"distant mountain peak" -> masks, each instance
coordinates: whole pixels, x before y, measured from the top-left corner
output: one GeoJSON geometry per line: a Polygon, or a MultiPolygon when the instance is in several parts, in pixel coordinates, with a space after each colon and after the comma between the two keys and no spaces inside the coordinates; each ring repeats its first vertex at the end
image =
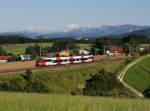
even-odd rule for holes
{"type": "Polygon", "coordinates": [[[127,24],[123,25],[103,25],[99,27],[81,27],[73,29],[67,32],[54,32],[50,33],[42,32],[26,32],[28,31],[20,32],[13,32],[1,33],[1,35],[16,35],[16,34],[34,38],[40,36],[47,38],[51,38],[66,37],[80,37],[84,38],[91,37],[97,37],[104,36],[115,35],[119,35],[123,34],[130,33],[138,31],[148,29],[146,28],[150,28],[150,26],[142,26],[136,25],[127,24]]]}

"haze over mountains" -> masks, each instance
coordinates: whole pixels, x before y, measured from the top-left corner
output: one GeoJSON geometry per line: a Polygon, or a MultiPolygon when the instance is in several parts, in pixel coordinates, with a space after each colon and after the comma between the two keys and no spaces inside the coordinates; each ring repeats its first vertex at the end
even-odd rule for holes
{"type": "Polygon", "coordinates": [[[85,38],[95,37],[106,36],[110,35],[113,36],[121,35],[136,34],[145,35],[149,37],[150,35],[150,26],[146,26],[132,25],[129,24],[125,25],[121,25],[109,26],[103,25],[105,26],[95,27],[84,27],[76,28],[72,30],[65,32],[49,32],[51,33],[45,32],[29,32],[25,31],[21,32],[10,32],[0,33],[0,35],[19,35],[33,38],[37,37],[50,38],[68,37],[76,37],[80,38],[78,37],[85,38]]]}

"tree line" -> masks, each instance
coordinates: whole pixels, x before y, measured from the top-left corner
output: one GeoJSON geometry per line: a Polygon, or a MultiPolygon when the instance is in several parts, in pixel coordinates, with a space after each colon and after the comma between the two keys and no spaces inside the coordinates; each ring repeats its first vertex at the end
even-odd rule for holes
{"type": "MultiPolygon", "coordinates": [[[[138,52],[138,48],[140,47],[140,44],[150,44],[150,38],[145,37],[147,36],[139,35],[131,35],[121,38],[112,38],[108,36],[99,38],[96,39],[93,43],[91,50],[92,53],[104,54],[106,49],[107,49],[108,46],[119,46],[123,47],[126,54],[130,53],[131,55],[138,52]]],[[[146,52],[150,52],[150,47],[149,45],[149,49],[146,50],[146,52]]]]}
{"type": "MultiPolygon", "coordinates": [[[[32,43],[44,43],[53,42],[53,46],[51,48],[50,46],[44,47],[40,47],[40,46],[36,44],[35,46],[30,46],[26,48],[25,53],[27,54],[31,54],[33,57],[42,55],[46,53],[53,52],[57,52],[63,50],[71,50],[75,51],[80,48],[79,47],[77,44],[78,43],[84,43],[91,44],[91,52],[94,54],[104,54],[107,46],[121,46],[126,50],[124,50],[126,54],[130,53],[132,54],[135,52],[137,52],[137,50],[140,44],[150,44],[150,38],[145,37],[147,36],[139,35],[131,35],[121,38],[113,38],[108,36],[96,38],[84,39],[63,38],[56,38],[46,39],[40,38],[36,39],[28,38],[22,36],[16,35],[18,36],[11,35],[7,35],[9,36],[0,36],[0,44],[15,44],[32,43]]],[[[0,55],[10,55],[1,47],[0,48],[0,55]]],[[[150,48],[149,46],[149,50],[147,50],[149,53],[150,48]]]]}

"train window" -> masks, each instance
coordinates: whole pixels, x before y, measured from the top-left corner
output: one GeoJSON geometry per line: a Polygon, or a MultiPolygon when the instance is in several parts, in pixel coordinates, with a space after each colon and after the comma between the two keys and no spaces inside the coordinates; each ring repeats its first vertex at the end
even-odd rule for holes
{"type": "Polygon", "coordinates": [[[84,60],[88,60],[88,58],[84,58],[84,60]]]}
{"type": "Polygon", "coordinates": [[[93,57],[89,57],[89,59],[93,59],[93,57]]]}
{"type": "Polygon", "coordinates": [[[68,62],[70,60],[65,59],[64,62],[68,62]]]}
{"type": "Polygon", "coordinates": [[[45,62],[52,62],[52,60],[50,58],[49,60],[45,60],[45,62]]]}
{"type": "Polygon", "coordinates": [[[66,62],[68,60],[62,60],[62,62],[66,62]]]}
{"type": "Polygon", "coordinates": [[[52,60],[52,63],[56,63],[58,61],[56,60],[52,60]]]}
{"type": "Polygon", "coordinates": [[[78,58],[76,59],[74,60],[76,61],[80,61],[80,59],[78,58]]]}

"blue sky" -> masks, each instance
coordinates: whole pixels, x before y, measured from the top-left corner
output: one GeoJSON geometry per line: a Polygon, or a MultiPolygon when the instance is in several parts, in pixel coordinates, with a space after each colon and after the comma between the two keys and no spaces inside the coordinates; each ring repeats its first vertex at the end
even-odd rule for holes
{"type": "Polygon", "coordinates": [[[90,26],[95,27],[103,25],[110,25],[127,24],[146,25],[150,25],[150,0],[0,0],[0,32],[11,31],[24,31],[22,30],[31,31],[44,31],[48,32],[53,31],[58,31],[62,30],[63,31],[82,26],[90,26]]]}

